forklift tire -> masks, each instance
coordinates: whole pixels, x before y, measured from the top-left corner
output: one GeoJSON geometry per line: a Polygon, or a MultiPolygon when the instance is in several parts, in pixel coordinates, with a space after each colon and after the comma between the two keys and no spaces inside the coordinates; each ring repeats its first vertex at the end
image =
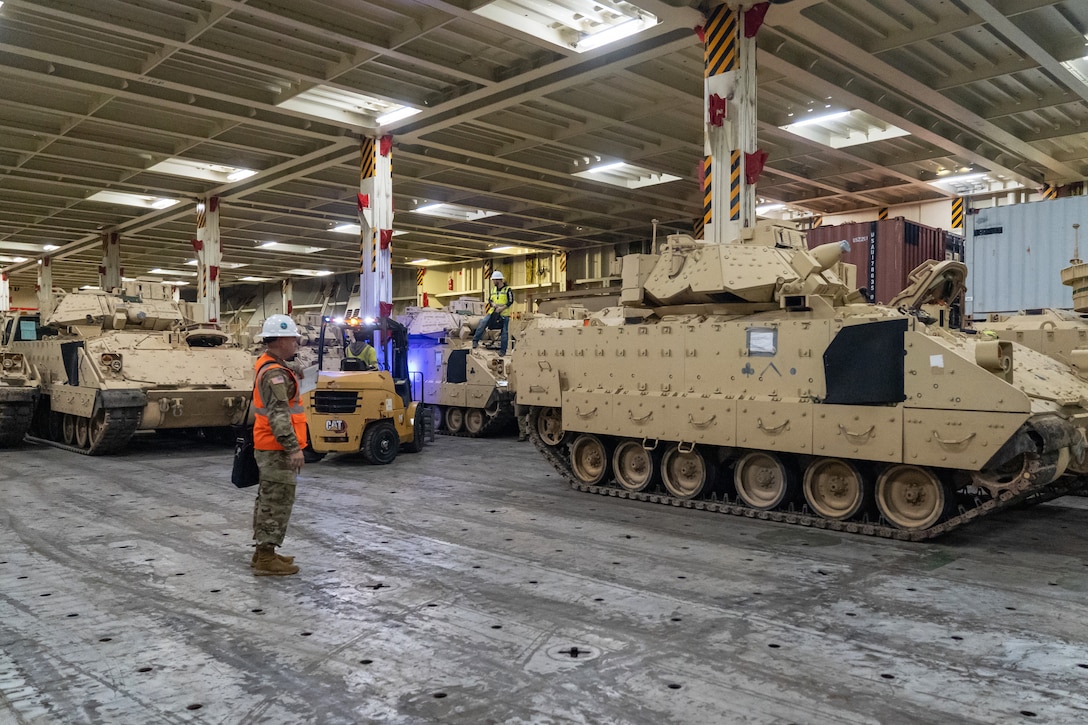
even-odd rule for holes
{"type": "Polygon", "coordinates": [[[391,420],[383,420],[369,424],[364,433],[361,446],[361,452],[365,460],[374,465],[385,465],[393,462],[397,455],[400,443],[394,424],[391,420]]]}
{"type": "Polygon", "coordinates": [[[317,452],[312,445],[312,438],[309,430],[307,427],[307,445],[302,450],[305,463],[316,463],[322,460],[327,454],[323,452],[317,452]]]}
{"type": "Polygon", "coordinates": [[[406,452],[415,453],[422,452],[424,445],[425,429],[422,415],[431,415],[430,409],[422,409],[418,410],[413,423],[413,441],[402,444],[402,450],[406,452]]]}
{"type": "Polygon", "coordinates": [[[302,450],[305,463],[316,463],[322,460],[327,454],[323,452],[318,452],[313,449],[309,444],[302,450]]]}

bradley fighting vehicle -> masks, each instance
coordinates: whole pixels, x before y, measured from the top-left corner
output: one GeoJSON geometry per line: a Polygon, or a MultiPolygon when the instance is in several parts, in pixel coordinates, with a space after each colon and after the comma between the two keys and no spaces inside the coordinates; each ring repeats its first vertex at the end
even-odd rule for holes
{"type": "Polygon", "coordinates": [[[66,449],[91,455],[112,453],[123,447],[137,430],[225,427],[242,423],[252,392],[253,364],[251,355],[213,325],[185,325],[178,303],[172,300],[172,288],[157,282],[139,280],[127,283],[123,292],[85,291],[63,294],[43,324],[37,315],[21,314],[16,320],[9,350],[23,354],[41,375],[41,397],[30,435],[66,449]]]}
{"type": "Polygon", "coordinates": [[[515,392],[510,379],[510,356],[498,355],[498,340],[487,333],[479,349],[472,349],[472,335],[477,325],[484,323],[483,304],[476,300],[457,300],[446,310],[409,307],[399,319],[406,327],[411,340],[410,363],[411,369],[423,375],[423,399],[434,408],[439,431],[450,435],[477,437],[514,430],[515,424],[513,405],[515,392]]]}
{"type": "Polygon", "coordinates": [[[16,445],[21,441],[31,425],[39,392],[40,382],[37,374],[23,353],[8,350],[7,345],[18,330],[15,316],[5,316],[0,319],[0,447],[7,447],[16,445]]]}
{"type": "Polygon", "coordinates": [[[1026,310],[1014,315],[992,314],[984,323],[975,323],[975,329],[988,337],[1015,342],[1038,351],[1074,367],[1082,377],[1088,378],[1088,265],[1079,259],[1079,240],[1077,246],[1078,250],[1070,261],[1070,266],[1061,270],[1062,284],[1073,288],[1073,310],[1046,308],[1026,310]]]}
{"type": "Polygon", "coordinates": [[[843,249],[835,244],[806,250],[802,233],[782,223],[760,223],[731,244],[707,244],[683,235],[670,236],[660,255],[623,256],[621,301],[629,324],[524,331],[515,354],[519,403],[531,405],[531,438],[548,460],[580,490],[809,526],[911,540],[925,539],[998,510],[1055,497],[1082,485],[1088,412],[1088,385],[1062,363],[1014,343],[971,336],[941,328],[925,310],[949,304],[965,284],[966,267],[957,261],[934,264],[888,307],[869,304],[834,271],[843,249]]]}

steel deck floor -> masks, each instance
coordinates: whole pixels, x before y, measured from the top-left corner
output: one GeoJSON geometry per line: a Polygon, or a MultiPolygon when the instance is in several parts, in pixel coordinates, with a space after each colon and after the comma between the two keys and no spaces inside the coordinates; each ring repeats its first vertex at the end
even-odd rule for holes
{"type": "Polygon", "coordinates": [[[0,456],[0,722],[93,723],[985,723],[1088,722],[1088,499],[1067,499],[986,520],[927,545],[876,540],[573,492],[526,443],[446,438],[382,468],[345,456],[305,467],[284,552],[295,555],[303,571],[292,577],[254,577],[248,565],[253,489],[237,491],[229,483],[230,451],[197,440],[139,437],[123,455],[96,459],[29,445],[0,456]]]}

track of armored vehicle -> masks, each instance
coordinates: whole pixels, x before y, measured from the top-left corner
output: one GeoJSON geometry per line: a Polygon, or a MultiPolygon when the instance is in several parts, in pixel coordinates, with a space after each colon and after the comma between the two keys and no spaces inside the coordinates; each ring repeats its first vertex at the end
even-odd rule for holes
{"type": "MultiPolygon", "coordinates": [[[[554,408],[534,407],[530,414],[530,439],[545,458],[575,490],[588,493],[828,530],[907,541],[921,541],[934,538],[983,517],[1005,510],[1043,503],[1065,495],[1083,493],[1087,485],[1082,478],[1066,476],[1044,488],[1032,486],[1032,471],[1025,471],[1016,484],[992,496],[982,492],[958,495],[950,503],[946,516],[937,524],[923,530],[905,530],[891,525],[874,512],[846,521],[823,518],[803,503],[795,502],[783,508],[771,510],[752,508],[731,491],[729,470],[725,469],[714,487],[707,488],[699,498],[686,498],[673,495],[659,482],[642,490],[632,490],[619,483],[614,477],[592,484],[582,481],[574,471],[571,459],[571,447],[578,435],[563,432],[560,411],[554,408]]],[[[639,454],[631,472],[637,476],[647,474],[646,465],[652,465],[653,458],[649,453],[644,457],[639,454]]],[[[604,457],[594,460],[591,452],[580,464],[584,468],[608,467],[604,457]]],[[[641,442],[628,440],[622,444],[641,448],[641,442]]]]}
{"type": "Polygon", "coordinates": [[[925,540],[1000,511],[1038,503],[1084,488],[1088,464],[1085,454],[1088,384],[1061,362],[1010,342],[981,339],[936,325],[930,312],[956,298],[965,283],[966,267],[954,261],[917,269],[911,286],[889,307],[868,304],[833,271],[841,252],[830,246],[807,251],[789,228],[759,230],[743,244],[709,245],[671,236],[661,255],[635,255],[624,261],[624,301],[631,317],[623,327],[527,331],[514,357],[519,373],[519,402],[530,406],[530,437],[545,457],[577,490],[804,526],[911,541],[925,540]]]}

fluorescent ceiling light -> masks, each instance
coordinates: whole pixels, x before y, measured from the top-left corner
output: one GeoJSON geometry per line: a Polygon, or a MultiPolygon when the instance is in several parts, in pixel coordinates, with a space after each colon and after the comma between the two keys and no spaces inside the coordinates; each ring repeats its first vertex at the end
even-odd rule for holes
{"type": "Polygon", "coordinates": [[[581,172],[575,172],[571,175],[629,189],[635,189],[679,180],[680,177],[654,171],[621,161],[593,167],[581,172]]]}
{"type": "Polygon", "coordinates": [[[942,177],[927,182],[931,185],[951,193],[963,196],[979,194],[1009,191],[1025,187],[1022,183],[1011,179],[999,176],[993,176],[988,172],[975,172],[942,177]]]}
{"type": "Polygon", "coordinates": [[[180,203],[180,200],[124,192],[106,191],[100,191],[87,197],[85,201],[125,205],[153,209],[165,209],[180,203]]]}
{"type": "Polygon", "coordinates": [[[326,248],[314,246],[301,245],[271,241],[258,243],[258,248],[272,251],[293,253],[308,254],[324,251],[326,248]]]}
{"type": "Polygon", "coordinates": [[[942,186],[968,182],[983,179],[988,175],[985,171],[965,174],[939,177],[939,179],[929,182],[932,185],[942,186]]]}
{"type": "Polygon", "coordinates": [[[247,277],[242,277],[238,280],[244,282],[266,282],[271,281],[271,278],[251,276],[245,276],[247,277]]]}
{"type": "Polygon", "coordinates": [[[387,125],[403,119],[408,118],[421,112],[422,110],[406,106],[400,108],[389,112],[377,117],[376,122],[379,126],[387,125]]]}
{"type": "Polygon", "coordinates": [[[770,203],[756,206],[755,210],[757,214],[765,214],[772,211],[779,211],[785,209],[785,204],[779,203],[770,203]]]}
{"type": "MultiPolygon", "coordinates": [[[[220,262],[219,267],[223,269],[238,269],[249,265],[245,263],[226,262],[220,262]]],[[[186,265],[191,266],[198,266],[198,260],[192,259],[185,262],[186,265]]]]}
{"type": "Polygon", "coordinates": [[[850,117],[852,112],[850,111],[840,111],[827,114],[815,116],[808,116],[803,118],[788,125],[790,129],[809,125],[827,123],[832,121],[850,117]]]}
{"type": "Polygon", "coordinates": [[[326,85],[320,85],[276,104],[279,107],[335,121],[370,127],[374,127],[393,122],[388,118],[394,114],[410,111],[407,115],[413,115],[417,110],[395,102],[326,85]]]}
{"type": "Polygon", "coordinates": [[[656,16],[628,2],[588,0],[494,0],[482,4],[474,12],[481,16],[560,47],[581,52],[608,45],[659,23],[656,16]]]}
{"type": "Polygon", "coordinates": [[[831,148],[837,149],[910,135],[909,132],[884,122],[868,113],[855,109],[805,117],[794,122],[779,127],[780,129],[831,148]]]}
{"type": "Polygon", "coordinates": [[[43,251],[49,251],[51,246],[54,249],[59,248],[52,245],[42,245],[31,243],[20,242],[0,241],[0,250],[26,252],[37,254],[43,251]]]}
{"type": "Polygon", "coordinates": [[[647,28],[657,24],[657,18],[651,15],[648,17],[642,16],[628,20],[617,25],[586,35],[574,44],[574,48],[579,52],[583,52],[613,43],[642,31],[647,28]]]}
{"type": "Polygon", "coordinates": [[[332,275],[333,271],[321,270],[299,269],[291,269],[283,271],[283,275],[292,276],[321,277],[325,276],[332,275]]]}
{"type": "Polygon", "coordinates": [[[146,169],[151,172],[223,183],[241,180],[257,174],[254,170],[233,166],[176,157],[158,163],[146,169]]]}
{"type": "Polygon", "coordinates": [[[54,251],[61,248],[60,246],[52,244],[46,244],[41,248],[45,251],[54,251]]]}
{"type": "Polygon", "coordinates": [[[26,262],[28,258],[22,257],[16,257],[4,256],[0,255],[0,262],[7,263],[19,263],[26,262]]]}
{"type": "Polygon", "coordinates": [[[148,274],[168,276],[196,276],[198,272],[164,269],[160,268],[150,269],[148,274]]]}
{"type": "Polygon", "coordinates": [[[449,262],[443,262],[424,258],[422,259],[418,259],[406,262],[406,264],[410,265],[426,267],[435,266],[445,264],[449,264],[449,262]]]}
{"type": "MultiPolygon", "coordinates": [[[[337,233],[349,234],[358,236],[361,232],[361,226],[357,223],[342,223],[331,228],[329,231],[337,233]]],[[[393,236],[399,236],[408,232],[405,230],[393,230],[393,236]]]]}
{"type": "Polygon", "coordinates": [[[417,213],[432,216],[467,221],[474,221],[485,218],[498,215],[500,212],[489,211],[452,203],[433,203],[418,207],[413,211],[417,213]]]}
{"type": "Polygon", "coordinates": [[[488,249],[487,252],[492,253],[508,255],[525,255],[538,253],[539,250],[529,248],[514,246],[500,246],[488,249]]]}
{"type": "Polygon", "coordinates": [[[586,171],[589,173],[599,173],[613,170],[620,169],[626,166],[626,162],[620,161],[602,164],[591,168],[586,171]]]}

